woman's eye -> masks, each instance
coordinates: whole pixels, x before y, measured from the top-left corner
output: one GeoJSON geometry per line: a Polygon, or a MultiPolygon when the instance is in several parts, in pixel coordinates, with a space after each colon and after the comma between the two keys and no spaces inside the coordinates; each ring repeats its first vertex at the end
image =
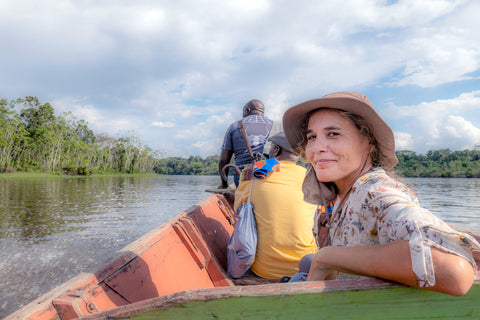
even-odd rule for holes
{"type": "Polygon", "coordinates": [[[329,137],[334,137],[339,135],[339,134],[338,132],[330,131],[332,132],[328,132],[327,135],[329,137]]]}
{"type": "Polygon", "coordinates": [[[310,141],[315,139],[316,137],[316,135],[310,135],[308,136],[307,137],[307,141],[310,141]]]}

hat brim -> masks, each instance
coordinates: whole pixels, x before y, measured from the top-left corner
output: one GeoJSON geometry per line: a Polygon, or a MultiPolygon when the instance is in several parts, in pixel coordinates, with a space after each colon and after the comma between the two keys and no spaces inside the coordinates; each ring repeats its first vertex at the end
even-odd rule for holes
{"type": "Polygon", "coordinates": [[[392,169],[398,162],[395,153],[395,142],[393,132],[389,126],[385,122],[377,113],[373,107],[353,96],[351,98],[345,95],[349,94],[342,93],[342,97],[326,97],[307,101],[290,108],[284,113],[283,120],[283,127],[287,140],[295,151],[298,145],[303,139],[303,133],[302,126],[309,112],[321,108],[335,109],[349,112],[360,115],[365,119],[377,141],[381,159],[382,167],[387,170],[392,169]]]}
{"type": "Polygon", "coordinates": [[[302,191],[304,195],[304,201],[317,205],[326,206],[331,203],[336,199],[337,193],[335,187],[333,183],[324,183],[317,180],[316,174],[312,166],[309,164],[302,186],[302,191]]]}
{"type": "Polygon", "coordinates": [[[281,133],[276,133],[276,134],[268,138],[268,142],[269,141],[274,144],[291,153],[296,154],[296,153],[291,147],[283,132],[279,132],[281,133]]]}

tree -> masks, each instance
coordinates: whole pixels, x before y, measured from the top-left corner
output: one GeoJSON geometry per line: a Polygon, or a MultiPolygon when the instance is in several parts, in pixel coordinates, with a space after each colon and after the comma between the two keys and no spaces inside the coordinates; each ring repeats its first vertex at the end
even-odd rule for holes
{"type": "Polygon", "coordinates": [[[418,155],[410,151],[398,151],[397,156],[399,160],[399,164],[394,169],[397,174],[406,176],[417,177],[480,177],[480,151],[472,150],[467,150],[451,152],[449,149],[440,149],[442,150],[429,151],[426,156],[422,155],[418,155]]]}
{"type": "Polygon", "coordinates": [[[5,99],[0,99],[0,173],[9,169],[11,170],[15,169],[17,160],[27,140],[27,132],[23,123],[14,109],[15,103],[10,103],[5,99]]]}
{"type": "Polygon", "coordinates": [[[105,134],[95,135],[84,120],[77,121],[70,111],[55,117],[54,108],[48,103],[42,103],[35,97],[28,96],[23,99],[9,101],[0,98],[0,172],[11,166],[18,170],[57,172],[65,171],[71,174],[85,174],[92,171],[135,172],[153,172],[153,168],[158,157],[149,147],[143,145],[132,131],[128,135],[117,140],[105,134]],[[20,108],[20,113],[15,111],[20,108]]]}

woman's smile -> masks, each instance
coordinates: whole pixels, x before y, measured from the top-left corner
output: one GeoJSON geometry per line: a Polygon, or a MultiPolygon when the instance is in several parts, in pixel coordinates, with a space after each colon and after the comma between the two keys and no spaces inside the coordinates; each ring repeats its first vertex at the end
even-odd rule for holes
{"type": "Polygon", "coordinates": [[[335,160],[331,159],[320,159],[315,161],[315,168],[322,169],[327,168],[332,164],[336,162],[335,160]]]}
{"type": "Polygon", "coordinates": [[[362,135],[349,118],[338,110],[326,109],[320,109],[311,115],[308,124],[306,133],[307,141],[305,152],[308,161],[312,164],[318,180],[322,182],[333,182],[340,191],[344,189],[348,190],[354,182],[366,169],[370,170],[371,166],[369,157],[370,145],[367,138],[362,135]]]}

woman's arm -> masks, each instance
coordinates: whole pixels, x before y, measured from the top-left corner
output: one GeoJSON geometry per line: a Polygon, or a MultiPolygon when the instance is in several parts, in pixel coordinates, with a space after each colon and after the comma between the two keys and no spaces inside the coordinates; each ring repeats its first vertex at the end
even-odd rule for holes
{"type": "MultiPolygon", "coordinates": [[[[335,279],[337,272],[342,272],[359,275],[382,278],[411,286],[418,287],[412,267],[409,244],[408,240],[398,240],[387,244],[371,246],[337,247],[330,246],[320,249],[313,260],[309,275],[307,280],[328,280],[335,279]]],[[[471,264],[464,258],[454,254],[447,253],[431,246],[432,257],[435,271],[435,285],[426,289],[458,296],[463,295],[468,292],[473,283],[474,271],[471,264]]]]}

